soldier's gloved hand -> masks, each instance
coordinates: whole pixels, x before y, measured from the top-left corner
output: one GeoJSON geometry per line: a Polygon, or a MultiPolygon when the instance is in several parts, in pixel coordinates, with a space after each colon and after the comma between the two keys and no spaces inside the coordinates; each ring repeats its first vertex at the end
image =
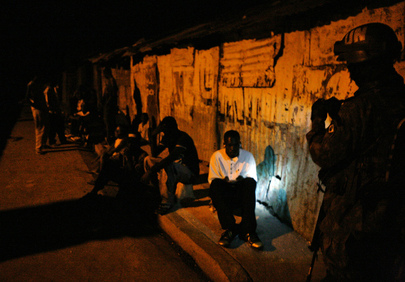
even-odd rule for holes
{"type": "Polygon", "coordinates": [[[326,120],[327,114],[327,110],[324,99],[319,99],[312,105],[311,120],[312,121],[317,118],[319,118],[323,120],[326,120]]]}
{"type": "Polygon", "coordinates": [[[342,102],[336,98],[334,97],[331,98],[325,101],[325,106],[327,111],[332,119],[338,119],[338,113],[340,109],[342,102]]]}

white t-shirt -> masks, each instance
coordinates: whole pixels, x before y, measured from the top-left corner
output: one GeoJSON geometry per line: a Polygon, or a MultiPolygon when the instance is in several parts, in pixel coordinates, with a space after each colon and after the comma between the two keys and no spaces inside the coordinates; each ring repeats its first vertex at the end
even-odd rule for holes
{"type": "Polygon", "coordinates": [[[222,179],[228,177],[230,181],[235,181],[239,175],[245,178],[252,178],[257,181],[256,163],[253,155],[249,152],[239,148],[239,156],[231,159],[226,153],[225,148],[223,148],[213,153],[210,160],[208,179],[210,185],[212,181],[217,178],[222,179]]]}

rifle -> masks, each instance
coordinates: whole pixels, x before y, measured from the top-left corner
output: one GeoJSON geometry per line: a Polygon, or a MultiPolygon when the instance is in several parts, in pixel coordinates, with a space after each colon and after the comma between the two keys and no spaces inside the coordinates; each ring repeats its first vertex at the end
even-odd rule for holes
{"type": "MultiPolygon", "coordinates": [[[[320,224],[325,216],[325,214],[323,211],[323,204],[322,204],[319,211],[314,233],[311,242],[310,246],[308,247],[313,253],[313,254],[306,281],[309,282],[311,281],[313,268],[318,255],[317,255],[320,248],[321,243],[320,238],[320,224]]],[[[318,188],[317,192],[321,192],[320,191],[324,193],[325,191],[326,190],[322,189],[322,185],[319,181],[318,184],[317,182],[318,188]]]]}

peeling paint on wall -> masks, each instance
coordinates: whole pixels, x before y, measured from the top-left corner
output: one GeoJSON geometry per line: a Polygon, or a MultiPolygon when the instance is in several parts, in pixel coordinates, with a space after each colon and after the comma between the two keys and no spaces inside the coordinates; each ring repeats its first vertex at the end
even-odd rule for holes
{"type": "Polygon", "coordinates": [[[116,69],[112,69],[112,73],[117,83],[118,89],[118,106],[119,110],[130,117],[131,122],[135,115],[136,115],[134,103],[134,98],[133,100],[130,82],[130,74],[131,76],[130,70],[116,69]]]}
{"type": "Polygon", "coordinates": [[[131,67],[131,93],[134,93],[137,87],[139,90],[141,95],[142,108],[142,112],[148,113],[152,128],[158,118],[159,110],[158,112],[159,100],[159,87],[157,63],[157,56],[146,56],[142,62],[131,67]]]}
{"type": "Polygon", "coordinates": [[[158,59],[158,63],[160,87],[159,95],[160,105],[159,109],[160,115],[160,120],[169,115],[175,117],[178,123],[180,129],[186,131],[193,138],[198,150],[199,158],[203,160],[209,160],[210,156],[217,148],[217,140],[216,115],[219,56],[219,48],[216,47],[208,50],[194,50],[193,48],[173,49],[169,55],[161,56],[158,59]]]}
{"type": "Polygon", "coordinates": [[[272,87],[275,81],[275,70],[274,72],[275,59],[281,49],[282,38],[280,34],[267,39],[259,40],[246,40],[238,42],[225,43],[222,48],[223,55],[221,59],[221,84],[228,87],[272,87]]]}
{"type": "MultiPolygon", "coordinates": [[[[308,151],[305,135],[310,129],[310,115],[312,103],[317,99],[335,97],[345,99],[352,96],[357,87],[351,80],[346,68],[334,60],[333,47],[334,42],[341,39],[350,29],[367,22],[378,21],[387,23],[395,30],[404,46],[405,12],[405,1],[393,6],[371,10],[366,9],[356,16],[334,22],[308,30],[291,32],[283,35],[271,36],[267,39],[231,42],[206,50],[197,50],[191,47],[172,49],[170,54],[152,57],[145,57],[143,61],[132,67],[132,77],[138,84],[145,110],[155,113],[158,121],[167,115],[172,115],[178,120],[179,126],[193,137],[201,160],[208,161],[214,150],[221,148],[223,135],[226,131],[231,129],[239,131],[243,148],[251,152],[255,156],[257,164],[266,163],[266,151],[271,147],[274,158],[274,164],[271,170],[262,170],[258,185],[257,196],[260,201],[266,203],[279,218],[290,222],[295,230],[307,239],[311,238],[322,196],[317,193],[316,183],[319,168],[312,162],[308,151]],[[155,100],[147,100],[151,96],[155,100]]],[[[401,75],[405,76],[405,60],[395,66],[401,75]]]]}

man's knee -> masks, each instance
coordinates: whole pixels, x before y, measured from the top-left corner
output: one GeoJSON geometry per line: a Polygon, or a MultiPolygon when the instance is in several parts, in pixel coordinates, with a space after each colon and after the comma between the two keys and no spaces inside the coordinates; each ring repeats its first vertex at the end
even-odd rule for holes
{"type": "Polygon", "coordinates": [[[242,185],[246,187],[249,190],[253,190],[253,192],[256,188],[257,182],[252,178],[246,178],[242,180],[242,185]]]}
{"type": "Polygon", "coordinates": [[[223,195],[227,184],[226,181],[225,181],[221,179],[215,179],[210,183],[209,195],[214,202],[218,195],[223,195]]]}
{"type": "Polygon", "coordinates": [[[212,181],[210,185],[210,190],[217,190],[223,188],[226,184],[226,183],[223,179],[219,179],[217,178],[213,180],[212,181]]]}
{"type": "Polygon", "coordinates": [[[149,171],[151,167],[152,167],[154,163],[151,158],[151,156],[146,156],[143,161],[143,164],[145,171],[149,171]]]}
{"type": "Polygon", "coordinates": [[[243,202],[247,201],[248,202],[252,201],[255,202],[256,192],[256,185],[257,185],[256,181],[252,178],[245,178],[239,182],[237,189],[238,191],[237,195],[238,201],[242,203],[243,202]]]}

